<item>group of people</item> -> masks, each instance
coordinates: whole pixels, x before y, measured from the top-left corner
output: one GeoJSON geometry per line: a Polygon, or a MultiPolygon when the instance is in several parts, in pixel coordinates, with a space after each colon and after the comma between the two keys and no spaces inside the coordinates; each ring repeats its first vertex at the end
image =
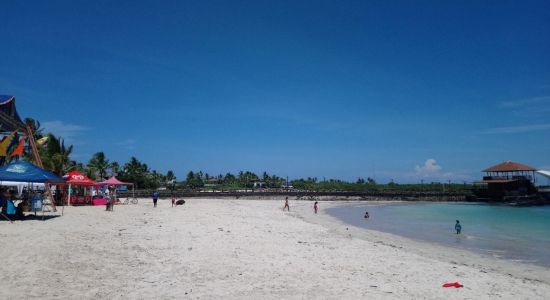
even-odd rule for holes
{"type": "MultiPolygon", "coordinates": [[[[285,197],[285,201],[283,209],[284,212],[286,208],[287,211],[290,211],[290,205],[289,207],[288,197],[285,197]]],[[[318,201],[315,201],[314,206],[313,204],[314,213],[317,214],[318,212],[318,201]]]]}
{"type": "MultiPolygon", "coordinates": [[[[172,194],[171,201],[172,207],[185,204],[185,200],[181,199],[176,199],[178,198],[174,195],[176,194],[172,194]]],[[[152,198],[154,207],[156,208],[159,197],[159,195],[158,191],[155,190],[152,194],[152,198]]]]}
{"type": "MultiPolygon", "coordinates": [[[[462,227],[459,220],[456,220],[455,228],[456,232],[456,234],[461,234],[462,227]]],[[[283,209],[283,211],[288,210],[286,211],[290,211],[290,205],[289,207],[288,197],[285,197],[285,201],[283,209]]],[[[316,214],[318,213],[318,201],[315,201],[313,207],[315,215],[316,214]]],[[[364,215],[365,220],[370,218],[369,212],[367,210],[364,215]]]]}
{"type": "Polygon", "coordinates": [[[19,220],[23,219],[25,217],[24,212],[29,210],[31,204],[30,198],[32,195],[26,190],[24,190],[21,196],[20,202],[15,206],[15,202],[19,200],[16,190],[9,190],[3,187],[0,190],[0,210],[1,218],[11,221],[14,219],[19,220]]]}

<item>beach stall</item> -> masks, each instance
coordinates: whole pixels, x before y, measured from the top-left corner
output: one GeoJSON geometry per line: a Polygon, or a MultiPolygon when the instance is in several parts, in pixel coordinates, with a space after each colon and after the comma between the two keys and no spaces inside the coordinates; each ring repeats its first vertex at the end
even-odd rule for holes
{"type": "MultiPolygon", "coordinates": [[[[116,187],[121,186],[132,186],[132,192],[135,199],[135,196],[134,183],[123,182],[118,179],[114,176],[107,180],[100,182],[97,183],[98,185],[103,186],[112,186],[116,187]]],[[[116,189],[114,189],[113,193],[114,191],[113,199],[116,199],[116,189]]]]}
{"type": "MultiPolygon", "coordinates": [[[[50,185],[64,183],[63,179],[53,173],[38,167],[26,161],[20,160],[7,165],[0,167],[0,182],[21,182],[45,184],[46,191],[50,191],[50,185]]],[[[31,191],[21,199],[22,203],[22,211],[41,211],[44,204],[42,193],[30,193],[31,191]]]]}
{"type": "Polygon", "coordinates": [[[92,203],[92,188],[98,184],[83,174],[77,171],[73,171],[68,173],[63,176],[66,180],[66,184],[68,185],[68,191],[65,203],[68,205],[88,205],[92,203]],[[78,187],[81,189],[78,191],[73,191],[73,187],[78,187]]]}

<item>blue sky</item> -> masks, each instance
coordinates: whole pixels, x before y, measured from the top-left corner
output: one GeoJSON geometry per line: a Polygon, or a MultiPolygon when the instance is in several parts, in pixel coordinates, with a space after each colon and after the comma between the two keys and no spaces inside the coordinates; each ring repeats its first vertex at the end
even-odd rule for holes
{"type": "Polygon", "coordinates": [[[214,174],[243,170],[266,171],[291,178],[312,176],[352,180],[373,175],[378,181],[416,182],[433,180],[462,182],[477,179],[483,168],[509,159],[550,170],[550,1],[209,1],[2,1],[0,35],[0,94],[16,95],[19,114],[39,119],[45,127],[75,145],[74,159],[86,162],[94,152],[104,151],[110,159],[124,163],[133,155],[158,171],[174,170],[179,179],[189,170],[201,170],[214,174]]]}

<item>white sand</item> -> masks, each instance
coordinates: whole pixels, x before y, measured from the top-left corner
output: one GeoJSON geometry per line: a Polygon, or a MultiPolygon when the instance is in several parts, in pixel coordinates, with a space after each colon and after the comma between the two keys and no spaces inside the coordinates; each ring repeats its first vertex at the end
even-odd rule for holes
{"type": "MultiPolygon", "coordinates": [[[[44,221],[0,222],[0,299],[50,298],[79,299],[183,299],[187,298],[220,299],[244,298],[249,299],[419,299],[542,299],[550,297],[550,269],[480,257],[475,254],[408,240],[386,234],[350,228],[322,213],[314,215],[311,210],[312,202],[291,201],[291,213],[282,212],[282,201],[256,200],[218,200],[190,199],[184,207],[171,208],[169,201],[161,201],[155,210],[149,200],[141,200],[139,205],[116,206],[114,212],[105,212],[103,207],[68,207],[64,216],[44,221]],[[459,281],[466,287],[459,289],[441,287],[442,283],[459,281]]],[[[332,204],[321,202],[320,207],[325,208],[332,204]]]]}

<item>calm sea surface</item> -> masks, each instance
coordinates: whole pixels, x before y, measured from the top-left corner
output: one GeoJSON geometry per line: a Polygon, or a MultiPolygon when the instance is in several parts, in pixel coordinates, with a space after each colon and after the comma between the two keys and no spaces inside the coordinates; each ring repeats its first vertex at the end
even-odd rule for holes
{"type": "Polygon", "coordinates": [[[365,204],[346,205],[326,210],[329,214],[349,224],[364,228],[395,234],[418,240],[432,242],[469,250],[496,257],[520,261],[550,267],[550,206],[528,207],[516,207],[471,203],[409,203],[387,205],[365,204]],[[457,218],[462,225],[462,235],[456,235],[454,227],[457,218]],[[370,219],[363,219],[366,210],[370,213],[370,219]]]}

